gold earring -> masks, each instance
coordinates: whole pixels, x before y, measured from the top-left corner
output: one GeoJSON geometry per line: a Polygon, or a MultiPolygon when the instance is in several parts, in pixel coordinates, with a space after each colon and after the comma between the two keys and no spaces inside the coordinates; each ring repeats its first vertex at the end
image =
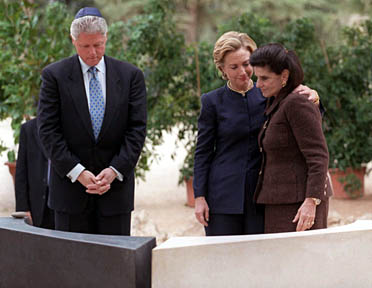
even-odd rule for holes
{"type": "Polygon", "coordinates": [[[287,82],[285,81],[282,82],[282,87],[284,88],[286,86],[287,82]]]}

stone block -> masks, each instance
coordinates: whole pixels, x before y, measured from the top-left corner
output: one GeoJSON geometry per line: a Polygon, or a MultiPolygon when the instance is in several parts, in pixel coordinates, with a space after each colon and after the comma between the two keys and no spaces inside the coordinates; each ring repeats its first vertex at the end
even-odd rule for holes
{"type": "Polygon", "coordinates": [[[338,288],[349,287],[368,288],[372,287],[372,220],[360,220],[352,224],[326,229],[301,232],[256,235],[217,237],[184,237],[172,238],[157,247],[153,250],[152,265],[152,288],[180,288],[201,287],[206,288],[249,287],[271,288],[290,287],[312,288],[317,287],[338,288]]]}
{"type": "Polygon", "coordinates": [[[140,237],[97,235],[56,231],[34,227],[27,224],[21,219],[14,219],[6,217],[0,217],[0,287],[91,287],[131,287],[151,287],[151,251],[156,245],[155,237],[140,237]]]}

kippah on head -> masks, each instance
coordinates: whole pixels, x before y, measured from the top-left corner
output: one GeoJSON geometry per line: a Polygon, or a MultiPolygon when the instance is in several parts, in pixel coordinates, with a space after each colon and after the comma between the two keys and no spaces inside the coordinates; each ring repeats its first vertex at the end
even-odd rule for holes
{"type": "Polygon", "coordinates": [[[93,7],[83,7],[85,8],[81,8],[77,13],[74,19],[77,19],[86,16],[95,16],[103,18],[100,12],[97,8],[93,7]]]}

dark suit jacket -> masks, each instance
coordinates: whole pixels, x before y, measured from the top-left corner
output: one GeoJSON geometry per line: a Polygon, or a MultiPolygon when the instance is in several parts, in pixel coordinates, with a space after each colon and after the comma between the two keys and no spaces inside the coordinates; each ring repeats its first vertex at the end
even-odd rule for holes
{"type": "Polygon", "coordinates": [[[230,214],[239,214],[244,212],[244,200],[248,194],[251,202],[255,191],[261,159],[257,142],[258,133],[265,119],[264,112],[266,100],[259,89],[255,87],[248,92],[246,97],[232,91],[225,84],[225,86],[203,95],[201,99],[202,105],[198,123],[198,136],[195,154],[194,175],[193,185],[195,197],[205,196],[211,213],[230,214]]]}
{"type": "Polygon", "coordinates": [[[318,108],[304,97],[296,93],[292,93],[287,96],[282,94],[277,96],[269,107],[265,110],[268,120],[260,132],[259,139],[259,144],[263,149],[263,155],[262,172],[260,175],[256,192],[255,197],[258,203],[269,204],[287,204],[303,202],[306,197],[312,197],[324,200],[328,199],[330,190],[326,188],[328,163],[328,151],[325,139],[322,130],[321,115],[318,108]]]}
{"type": "Polygon", "coordinates": [[[110,190],[101,196],[97,195],[97,207],[103,215],[113,215],[133,211],[134,201],[134,170],[144,143],[146,132],[146,90],[143,74],[136,66],[105,56],[106,74],[106,104],[104,120],[97,141],[94,138],[81,68],[77,55],[71,57],[52,64],[43,69],[38,112],[38,121],[40,138],[52,163],[50,184],[51,188],[49,206],[55,210],[72,214],[82,212],[85,207],[90,195],[85,192],[85,187],[78,182],[73,183],[65,176],[79,163],[96,175],[104,169],[112,166],[124,176],[124,181],[120,182],[116,179],[112,182],[110,190]]]}
{"type": "Polygon", "coordinates": [[[39,227],[42,223],[47,197],[48,190],[47,181],[48,161],[37,133],[36,119],[33,119],[21,125],[19,147],[17,161],[15,181],[16,211],[30,211],[34,225],[39,227]]]}

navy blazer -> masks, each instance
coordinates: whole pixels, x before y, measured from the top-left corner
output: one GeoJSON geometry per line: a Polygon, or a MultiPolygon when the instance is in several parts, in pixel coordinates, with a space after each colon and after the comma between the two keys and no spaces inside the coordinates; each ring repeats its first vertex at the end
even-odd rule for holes
{"type": "Polygon", "coordinates": [[[114,180],[109,191],[102,195],[92,195],[97,197],[97,209],[104,215],[112,215],[130,212],[134,207],[134,169],[141,152],[144,143],[146,132],[146,90],[143,72],[133,65],[105,56],[106,74],[106,105],[103,123],[97,141],[94,137],[80,62],[77,54],[50,65],[43,69],[38,112],[38,122],[40,139],[52,163],[50,182],[51,191],[48,205],[55,210],[72,214],[81,213],[86,206],[90,195],[85,192],[85,187],[78,182],[72,183],[66,175],[79,163],[96,175],[104,169],[112,166],[124,176],[124,181],[114,180]]]}
{"type": "Polygon", "coordinates": [[[37,133],[37,127],[36,118],[32,119],[21,125],[19,146],[16,169],[15,182],[16,211],[30,211],[34,225],[40,227],[43,221],[44,212],[48,195],[47,175],[48,173],[48,160],[37,133]]]}
{"type": "Polygon", "coordinates": [[[264,110],[266,106],[266,100],[256,85],[246,93],[245,97],[238,93],[231,90],[226,85],[222,87],[203,95],[201,99],[202,105],[200,115],[198,119],[198,133],[194,167],[194,179],[193,184],[195,197],[205,196],[210,209],[210,213],[231,214],[239,214],[244,213],[244,201],[251,201],[256,187],[261,160],[257,139],[261,127],[266,119],[264,115],[264,110]],[[249,199],[244,198],[249,194],[249,199]]]}

